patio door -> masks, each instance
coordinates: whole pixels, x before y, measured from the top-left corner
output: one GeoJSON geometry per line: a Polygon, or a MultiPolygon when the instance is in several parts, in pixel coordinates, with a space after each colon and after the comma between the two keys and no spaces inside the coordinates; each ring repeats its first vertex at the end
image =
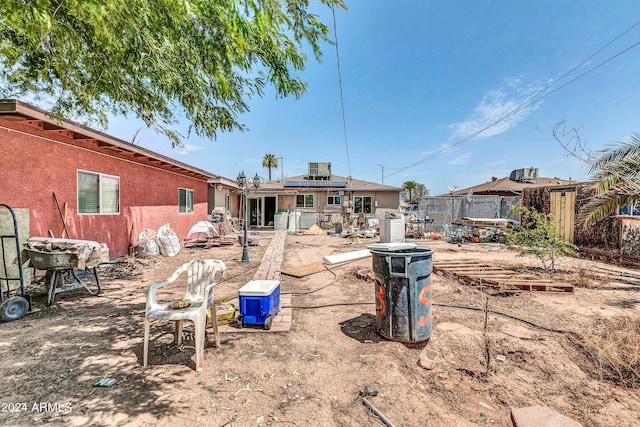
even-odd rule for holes
{"type": "Polygon", "coordinates": [[[249,226],[255,227],[259,227],[263,226],[263,198],[259,197],[255,198],[248,198],[249,218],[249,226]]]}
{"type": "Polygon", "coordinates": [[[273,226],[274,218],[276,211],[276,196],[257,196],[255,197],[250,197],[248,202],[249,214],[249,226],[256,227],[273,226]]]}

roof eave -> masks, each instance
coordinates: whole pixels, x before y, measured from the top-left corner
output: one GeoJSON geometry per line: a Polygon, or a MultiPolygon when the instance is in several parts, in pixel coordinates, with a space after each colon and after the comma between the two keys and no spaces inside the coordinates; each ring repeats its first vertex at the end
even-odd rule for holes
{"type": "Polygon", "coordinates": [[[76,135],[85,136],[81,139],[93,139],[120,149],[145,157],[164,162],[177,167],[203,176],[203,178],[215,178],[217,175],[189,165],[163,155],[106,134],[70,120],[58,118],[46,111],[18,100],[0,100],[0,115],[19,115],[25,118],[35,120],[44,121],[60,127],[72,132],[76,135]]]}

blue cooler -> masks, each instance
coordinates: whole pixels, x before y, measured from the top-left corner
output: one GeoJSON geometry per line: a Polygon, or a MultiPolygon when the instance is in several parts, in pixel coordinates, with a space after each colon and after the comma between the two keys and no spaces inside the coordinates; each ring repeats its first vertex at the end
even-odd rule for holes
{"type": "Polygon", "coordinates": [[[239,289],[239,295],[240,315],[237,322],[238,326],[251,325],[263,325],[265,329],[270,330],[273,318],[280,310],[280,282],[277,280],[252,280],[239,289]]]}

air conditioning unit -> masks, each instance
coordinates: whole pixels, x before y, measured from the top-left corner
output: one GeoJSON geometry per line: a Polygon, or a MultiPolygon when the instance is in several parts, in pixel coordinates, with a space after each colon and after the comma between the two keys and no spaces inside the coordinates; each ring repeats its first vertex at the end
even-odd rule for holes
{"type": "Polygon", "coordinates": [[[534,180],[538,178],[538,168],[525,168],[521,169],[513,170],[510,175],[510,180],[518,182],[534,180]]]}
{"type": "Polygon", "coordinates": [[[534,168],[533,167],[529,168],[525,168],[523,171],[523,180],[536,180],[538,177],[538,168],[534,168]]]}
{"type": "Polygon", "coordinates": [[[331,177],[331,162],[326,162],[322,163],[308,162],[308,171],[309,171],[308,175],[311,177],[331,177]]]}

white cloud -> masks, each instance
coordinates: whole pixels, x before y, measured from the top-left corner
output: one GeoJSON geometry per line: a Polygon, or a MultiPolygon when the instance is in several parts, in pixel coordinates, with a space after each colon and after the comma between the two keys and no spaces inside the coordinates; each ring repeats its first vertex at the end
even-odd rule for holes
{"type": "Polygon", "coordinates": [[[453,138],[463,138],[475,136],[479,138],[484,138],[502,133],[514,127],[528,116],[537,108],[538,104],[523,106],[531,97],[542,89],[539,85],[524,85],[521,78],[510,78],[505,80],[501,88],[491,91],[484,95],[481,101],[466,120],[449,125],[453,138]]]}
{"type": "Polygon", "coordinates": [[[184,144],[183,146],[178,148],[177,154],[181,155],[185,155],[192,152],[199,151],[205,149],[205,147],[201,145],[189,144],[184,144]]]}
{"type": "Polygon", "coordinates": [[[447,165],[455,166],[468,164],[470,161],[472,157],[472,153],[470,152],[466,152],[457,156],[453,159],[448,162],[447,161],[447,165]]]}

